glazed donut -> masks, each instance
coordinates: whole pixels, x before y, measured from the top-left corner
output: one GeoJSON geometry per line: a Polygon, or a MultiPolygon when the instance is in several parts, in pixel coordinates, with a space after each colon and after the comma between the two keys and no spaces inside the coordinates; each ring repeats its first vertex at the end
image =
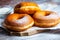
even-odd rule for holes
{"type": "Polygon", "coordinates": [[[17,4],[14,9],[14,13],[22,13],[29,14],[33,14],[37,11],[40,10],[40,9],[36,3],[30,2],[22,2],[18,4],[17,4]]]}
{"type": "Polygon", "coordinates": [[[33,16],[35,22],[35,24],[33,25],[38,26],[43,28],[49,28],[49,27],[52,27],[59,23],[60,20],[59,16],[55,12],[52,12],[52,11],[44,11],[45,12],[45,14],[44,13],[42,13],[43,11],[42,12],[37,12],[33,16]],[[42,15],[41,15],[42,14],[42,15]]]}
{"type": "Polygon", "coordinates": [[[26,14],[18,14],[14,13],[16,14],[11,14],[7,16],[3,24],[6,29],[7,27],[7,29],[20,32],[26,30],[31,27],[32,27],[32,26],[34,23],[34,21],[30,15],[26,14]]]}

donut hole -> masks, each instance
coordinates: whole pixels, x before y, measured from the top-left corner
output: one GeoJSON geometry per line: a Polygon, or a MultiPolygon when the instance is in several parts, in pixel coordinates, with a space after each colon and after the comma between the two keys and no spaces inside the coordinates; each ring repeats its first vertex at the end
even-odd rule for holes
{"type": "Polygon", "coordinates": [[[50,13],[46,13],[45,16],[51,15],[50,14],[50,13]]]}
{"type": "Polygon", "coordinates": [[[23,16],[21,17],[17,18],[20,19],[24,18],[24,16],[23,16]]]}
{"type": "Polygon", "coordinates": [[[51,14],[51,12],[49,11],[45,11],[45,16],[47,16],[51,14]]]}

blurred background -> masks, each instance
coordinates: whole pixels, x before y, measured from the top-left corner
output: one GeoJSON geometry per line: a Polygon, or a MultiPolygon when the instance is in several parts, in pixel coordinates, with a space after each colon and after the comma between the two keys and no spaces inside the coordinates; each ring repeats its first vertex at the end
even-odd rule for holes
{"type": "Polygon", "coordinates": [[[0,0],[0,7],[3,7],[8,5],[13,7],[18,3],[22,1],[32,1],[37,2],[35,1],[40,1],[40,3],[45,2],[51,2],[59,4],[60,2],[60,0],[0,0]]]}

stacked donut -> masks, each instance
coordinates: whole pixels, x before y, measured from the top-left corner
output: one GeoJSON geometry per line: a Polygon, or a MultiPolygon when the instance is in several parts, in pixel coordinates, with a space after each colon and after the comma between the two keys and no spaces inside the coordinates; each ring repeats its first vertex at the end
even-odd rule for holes
{"type": "Polygon", "coordinates": [[[55,12],[49,11],[41,10],[37,4],[33,2],[22,2],[18,4],[17,4],[14,9],[14,13],[13,14],[9,14],[6,18],[3,24],[5,28],[10,29],[8,30],[16,31],[20,32],[26,30],[34,25],[39,27],[46,28],[52,27],[59,23],[60,18],[59,17],[55,12]]]}

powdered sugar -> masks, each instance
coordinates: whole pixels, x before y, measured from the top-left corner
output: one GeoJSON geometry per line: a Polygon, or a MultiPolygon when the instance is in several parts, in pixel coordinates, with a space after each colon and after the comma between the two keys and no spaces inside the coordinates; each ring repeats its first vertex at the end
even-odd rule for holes
{"type": "Polygon", "coordinates": [[[29,22],[29,20],[27,16],[24,17],[20,19],[16,20],[16,23],[25,24],[27,22],[29,22]]]}

